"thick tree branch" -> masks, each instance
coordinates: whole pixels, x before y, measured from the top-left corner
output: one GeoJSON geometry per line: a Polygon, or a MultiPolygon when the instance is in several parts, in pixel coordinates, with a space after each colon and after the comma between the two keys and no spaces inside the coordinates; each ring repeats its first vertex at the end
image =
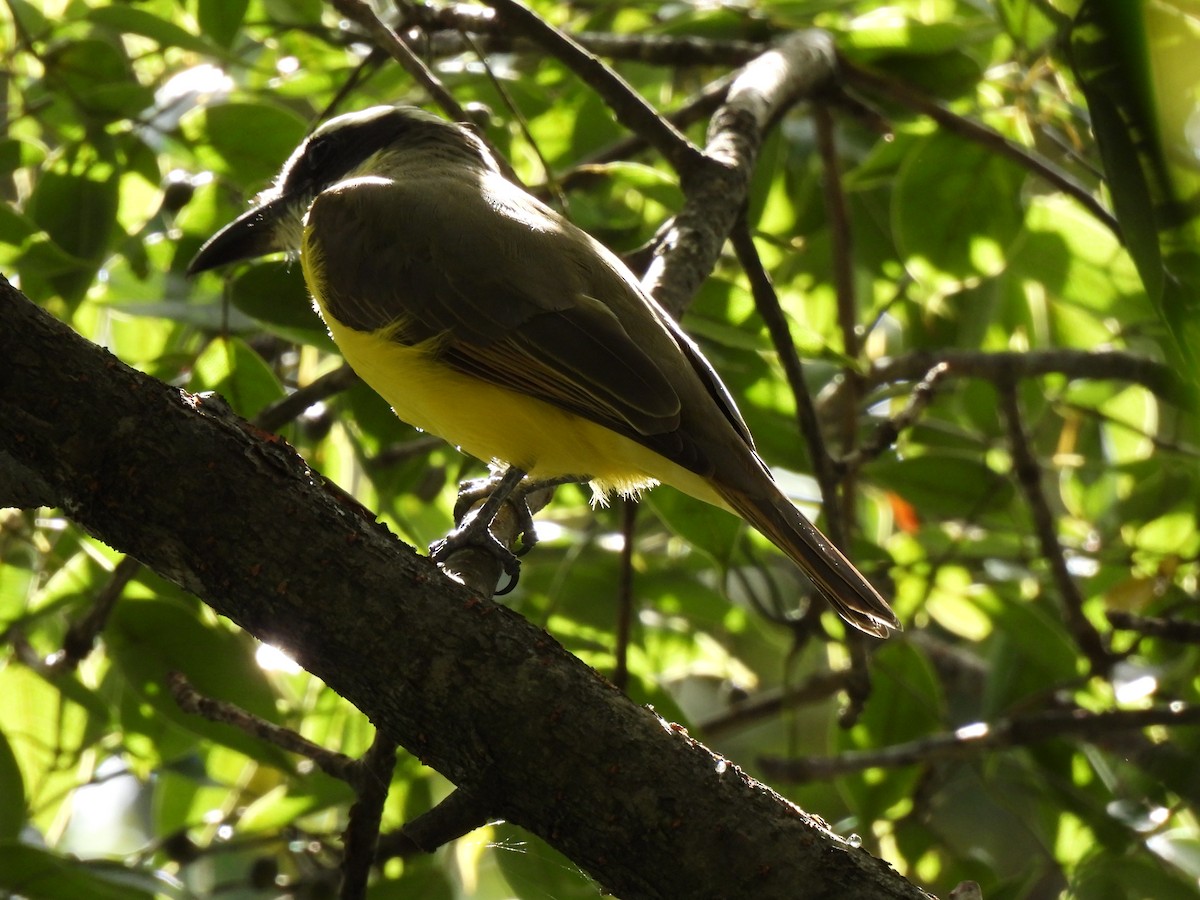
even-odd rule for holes
{"type": "MultiPolygon", "coordinates": [[[[623,897],[925,897],[866,851],[848,845],[813,818],[628,699],[531,623],[454,583],[317,477],[285,443],[265,439],[221,404],[188,394],[132,370],[51,318],[0,278],[0,459],[10,462],[2,471],[36,474],[75,523],[190,591],[256,636],[281,648],[367,715],[381,731],[470,793],[486,809],[532,831],[565,853],[609,891],[623,897]]],[[[3,501],[21,492],[0,482],[3,501]]]]}

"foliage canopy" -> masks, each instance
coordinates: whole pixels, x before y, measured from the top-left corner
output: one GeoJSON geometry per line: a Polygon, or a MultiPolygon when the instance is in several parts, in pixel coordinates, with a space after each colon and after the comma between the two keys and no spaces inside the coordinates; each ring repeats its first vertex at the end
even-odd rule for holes
{"type": "MultiPolygon", "coordinates": [[[[971,878],[991,897],[1195,897],[1199,871],[1195,640],[1200,472],[1195,410],[1197,23],[1195,3],[1049,0],[763,0],[753,3],[538,3],[533,10],[593,49],[701,147],[725,77],[794,29],[827,28],[842,58],[838,83],[788,110],[768,134],[753,175],[744,220],[786,325],[772,329],[744,242],[724,253],[681,319],[730,386],[765,458],[808,513],[821,513],[893,603],[907,631],[883,644],[852,643],[773,550],[734,521],[664,487],[648,494],[628,521],[621,507],[591,509],[586,491],[564,487],[538,519],[541,539],[507,602],[601,672],[626,671],[628,692],[935,893],[971,878]],[[825,446],[801,439],[805,395],[813,398],[825,446]],[[629,640],[618,633],[623,602],[634,610],[629,640]]],[[[343,8],[315,0],[7,0],[4,129],[0,143],[0,271],[35,302],[143,372],[192,392],[216,391],[249,420],[338,369],[340,359],[306,298],[298,267],[280,259],[190,281],[182,273],[202,241],[239,213],[320,117],[385,101],[433,106],[427,93],[343,8]]],[[[178,670],[198,689],[352,757],[369,747],[373,730],[356,708],[173,585],[79,530],[62,510],[9,510],[0,525],[0,889],[32,897],[319,896],[337,883],[338,842],[353,791],[258,736],[181,711],[163,685],[178,670]]],[[[598,238],[636,263],[688,193],[671,165],[623,126],[593,82],[482,6],[398,7],[411,46],[527,182],[598,238]]],[[[401,423],[360,383],[313,403],[277,430],[318,470],[350,493],[407,543],[423,548],[449,530],[456,485],[481,467],[401,423]]],[[[499,822],[426,856],[387,859],[371,897],[594,896],[595,888],[571,862],[519,829],[499,822]]],[[[450,783],[402,751],[382,816],[385,836],[444,798],[450,783]]]]}

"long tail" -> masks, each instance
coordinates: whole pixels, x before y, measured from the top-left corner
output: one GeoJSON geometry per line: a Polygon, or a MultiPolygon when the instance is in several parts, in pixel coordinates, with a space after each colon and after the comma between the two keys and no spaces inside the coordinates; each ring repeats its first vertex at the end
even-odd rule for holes
{"type": "Polygon", "coordinates": [[[776,545],[810,577],[835,610],[847,623],[866,633],[885,639],[892,630],[901,630],[901,625],[887,602],[845,556],[777,489],[772,490],[770,496],[754,496],[724,485],[712,484],[728,505],[776,545]]]}

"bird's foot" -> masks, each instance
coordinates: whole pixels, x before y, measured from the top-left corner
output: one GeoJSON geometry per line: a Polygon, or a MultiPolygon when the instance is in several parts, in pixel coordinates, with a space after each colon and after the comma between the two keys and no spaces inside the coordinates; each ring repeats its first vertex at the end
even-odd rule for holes
{"type": "Polygon", "coordinates": [[[453,512],[455,522],[459,524],[457,531],[467,528],[477,527],[475,523],[486,519],[488,527],[506,501],[510,504],[516,517],[515,537],[520,538],[520,544],[514,551],[504,547],[504,552],[511,556],[524,556],[537,542],[533,516],[528,503],[528,495],[540,487],[541,482],[529,482],[522,471],[510,468],[500,473],[493,473],[487,477],[464,482],[460,486],[453,512]],[[482,501],[483,505],[473,511],[474,507],[482,501]]]}
{"type": "Polygon", "coordinates": [[[569,476],[535,481],[526,479],[524,471],[511,467],[503,472],[466,482],[460,488],[453,514],[458,525],[450,534],[430,547],[431,558],[440,565],[459,550],[470,548],[479,549],[495,557],[511,580],[500,593],[507,593],[515,587],[519,574],[521,558],[538,543],[530,501],[531,496],[538,509],[548,501],[548,496],[536,497],[539,493],[567,483],[586,482],[587,477],[569,476]],[[511,550],[492,533],[490,526],[506,501],[510,505],[516,520],[513,535],[520,543],[515,551],[511,550]]]}
{"type": "Polygon", "coordinates": [[[527,492],[518,489],[525,477],[524,471],[511,467],[501,473],[464,483],[460,489],[454,509],[454,517],[458,525],[448,536],[430,546],[430,556],[436,563],[443,564],[454,554],[465,549],[479,549],[495,557],[511,580],[509,591],[514,586],[519,575],[520,564],[517,555],[522,555],[536,542],[532,516],[525,498],[527,492]],[[505,502],[510,502],[517,518],[516,536],[521,539],[520,551],[516,554],[492,534],[491,524],[505,502]]]}

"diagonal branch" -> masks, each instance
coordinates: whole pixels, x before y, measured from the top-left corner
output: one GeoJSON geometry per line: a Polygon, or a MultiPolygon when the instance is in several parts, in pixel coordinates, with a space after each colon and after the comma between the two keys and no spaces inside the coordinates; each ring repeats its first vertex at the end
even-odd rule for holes
{"type": "Polygon", "coordinates": [[[679,131],[612,69],[570,37],[552,26],[528,8],[514,0],[487,0],[497,13],[501,22],[514,32],[528,37],[562,62],[598,93],[622,124],[643,137],[678,169],[685,168],[701,155],[699,150],[679,131]]]}
{"type": "Polygon", "coordinates": [[[999,384],[1001,412],[1007,427],[1015,477],[1029,507],[1042,557],[1047,561],[1060,596],[1067,624],[1081,650],[1090,662],[1094,674],[1105,675],[1115,661],[1101,636],[1083,612],[1084,599],[1068,568],[1063,548],[1059,543],[1053,515],[1042,487],[1042,476],[1038,461],[1033,452],[1023,425],[1015,384],[999,384]]]}
{"type": "MultiPolygon", "coordinates": [[[[360,510],[336,495],[281,440],[267,441],[224,406],[183,392],[129,368],[43,312],[0,278],[0,468],[0,472],[38,476],[70,518],[94,536],[137,558],[261,639],[281,648],[369,717],[378,729],[479,800],[481,807],[541,835],[615,895],[633,897],[738,896],[751,887],[756,897],[825,896],[854,884],[856,896],[919,898],[922,893],[864,850],[849,846],[817,821],[618,692],[544,632],[514,613],[458,586],[360,510]]],[[[0,499],[15,491],[7,480],[0,483],[0,499]]]]}
{"type": "Polygon", "coordinates": [[[1075,199],[1121,239],[1121,229],[1114,215],[1101,204],[1089,189],[1056,164],[993,130],[953,112],[935,101],[900,83],[857,65],[847,60],[842,60],[842,69],[848,85],[880,94],[921,114],[927,116],[947,130],[978,144],[990,151],[1011,160],[1075,199]]]}
{"type": "Polygon", "coordinates": [[[821,30],[807,30],[790,35],[783,42],[748,63],[732,82],[724,103],[711,119],[703,163],[679,171],[686,199],[677,217],[662,237],[642,285],[676,318],[687,307],[696,291],[712,270],[746,202],[751,177],[765,130],[790,104],[815,92],[834,77],[836,59],[831,36],[821,30]]]}

